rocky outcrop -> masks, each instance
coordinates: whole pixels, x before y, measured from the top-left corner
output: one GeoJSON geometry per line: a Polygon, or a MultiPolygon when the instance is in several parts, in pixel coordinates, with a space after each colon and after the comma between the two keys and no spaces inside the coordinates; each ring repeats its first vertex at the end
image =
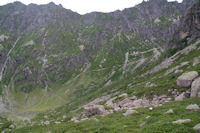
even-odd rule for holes
{"type": "Polygon", "coordinates": [[[187,72],[182,74],[182,75],[178,77],[177,81],[177,85],[183,87],[190,87],[194,79],[198,77],[198,72],[194,71],[190,71],[192,72],[187,72]]]}
{"type": "Polygon", "coordinates": [[[198,78],[193,81],[195,82],[192,82],[191,91],[191,95],[189,96],[194,97],[199,97],[200,99],[200,78],[198,78]]]}
{"type": "Polygon", "coordinates": [[[180,24],[178,28],[175,32],[173,36],[173,38],[168,45],[168,49],[169,48],[181,47],[190,43],[194,40],[200,37],[200,12],[199,14],[200,6],[200,1],[198,0],[197,0],[195,4],[190,8],[189,9],[181,19],[180,24]]]}
{"type": "Polygon", "coordinates": [[[171,102],[172,99],[169,97],[165,95],[161,95],[163,96],[154,96],[152,100],[149,100],[144,97],[139,99],[136,99],[138,98],[134,96],[132,97],[128,97],[123,100],[116,103],[112,102],[116,99],[116,97],[111,99],[106,102],[106,106],[110,107],[114,109],[114,111],[120,111],[124,109],[131,109],[143,107],[154,106],[158,106],[164,103],[171,102]]]}

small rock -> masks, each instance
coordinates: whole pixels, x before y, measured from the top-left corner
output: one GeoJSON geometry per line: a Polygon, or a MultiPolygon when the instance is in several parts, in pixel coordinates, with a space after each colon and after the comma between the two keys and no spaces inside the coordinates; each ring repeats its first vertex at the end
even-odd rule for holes
{"type": "Polygon", "coordinates": [[[195,79],[192,83],[191,92],[191,93],[190,97],[194,97],[198,96],[198,94],[200,91],[200,78],[195,79]]]}
{"type": "Polygon", "coordinates": [[[180,124],[190,122],[192,120],[188,119],[181,119],[179,120],[171,122],[175,124],[180,124]]]}
{"type": "Polygon", "coordinates": [[[80,121],[76,119],[79,119],[77,118],[79,117],[75,116],[71,118],[71,122],[72,121],[76,123],[78,123],[80,121]]]}
{"type": "Polygon", "coordinates": [[[131,100],[137,100],[137,97],[135,96],[128,98],[131,100]]]}
{"type": "Polygon", "coordinates": [[[66,119],[67,116],[65,115],[63,115],[63,119],[66,119]]]}
{"type": "Polygon", "coordinates": [[[176,97],[175,100],[176,101],[182,101],[186,99],[185,94],[185,92],[183,92],[183,93],[176,97]]]}
{"type": "Polygon", "coordinates": [[[199,106],[196,104],[192,104],[186,107],[187,110],[194,110],[195,111],[200,110],[199,106]]]}
{"type": "Polygon", "coordinates": [[[144,127],[146,124],[146,122],[143,123],[142,124],[141,122],[140,127],[144,127]]]}
{"type": "Polygon", "coordinates": [[[149,119],[150,117],[151,116],[147,116],[146,119],[149,119]]]}
{"type": "Polygon", "coordinates": [[[48,119],[48,116],[46,115],[43,117],[46,119],[48,119]]]}
{"type": "Polygon", "coordinates": [[[87,118],[83,118],[83,119],[80,120],[82,121],[90,120],[87,118]]]}
{"type": "Polygon", "coordinates": [[[125,125],[122,127],[126,127],[125,128],[129,126],[125,125]]]}
{"type": "Polygon", "coordinates": [[[133,110],[129,110],[131,109],[127,110],[124,114],[123,112],[123,115],[126,116],[130,115],[134,113],[139,113],[137,111],[133,110]]]}
{"type": "Polygon", "coordinates": [[[45,121],[44,124],[45,125],[49,125],[51,123],[49,121],[45,121]]]}
{"type": "Polygon", "coordinates": [[[192,72],[187,72],[182,74],[182,75],[178,77],[177,81],[177,85],[181,87],[190,87],[191,85],[193,80],[198,77],[198,72],[194,71],[190,71],[192,72]]]}
{"type": "Polygon", "coordinates": [[[171,109],[166,112],[164,113],[166,114],[170,114],[174,113],[172,109],[171,109]]]}
{"type": "Polygon", "coordinates": [[[198,124],[194,127],[192,128],[195,130],[199,133],[200,133],[200,123],[198,124]]]}
{"type": "Polygon", "coordinates": [[[156,86],[156,85],[150,82],[148,82],[148,84],[147,82],[145,86],[148,87],[152,87],[156,86]]]}
{"type": "Polygon", "coordinates": [[[53,122],[56,124],[60,124],[62,122],[57,121],[53,122]]]}
{"type": "Polygon", "coordinates": [[[14,125],[10,125],[9,128],[10,129],[14,129],[16,127],[14,125]]]}

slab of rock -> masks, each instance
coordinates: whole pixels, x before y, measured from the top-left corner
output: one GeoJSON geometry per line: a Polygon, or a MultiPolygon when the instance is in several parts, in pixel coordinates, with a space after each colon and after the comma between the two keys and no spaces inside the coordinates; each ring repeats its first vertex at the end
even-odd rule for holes
{"type": "Polygon", "coordinates": [[[200,123],[198,124],[194,127],[192,128],[195,130],[199,133],[200,133],[200,123]]]}
{"type": "Polygon", "coordinates": [[[130,115],[134,113],[139,113],[137,111],[129,109],[130,110],[128,110],[124,113],[122,114],[125,116],[126,116],[130,115]]]}
{"type": "Polygon", "coordinates": [[[200,78],[195,79],[192,83],[191,89],[191,93],[190,97],[194,97],[198,96],[198,95],[200,91],[200,78]]]}
{"type": "Polygon", "coordinates": [[[181,119],[179,120],[171,122],[175,124],[180,124],[190,122],[192,120],[190,119],[181,119]]]}
{"type": "Polygon", "coordinates": [[[171,109],[166,112],[164,113],[166,114],[170,114],[174,113],[172,109],[171,109]]]}
{"type": "Polygon", "coordinates": [[[196,104],[192,104],[186,107],[187,110],[194,110],[195,111],[200,110],[199,106],[196,104]]]}
{"type": "Polygon", "coordinates": [[[177,81],[177,85],[181,87],[187,87],[187,88],[191,86],[193,80],[198,77],[198,72],[194,71],[190,71],[192,72],[187,72],[182,74],[182,75],[178,77],[177,81]]]}
{"type": "Polygon", "coordinates": [[[176,97],[175,100],[176,101],[182,101],[186,99],[185,94],[185,92],[183,92],[183,93],[176,97]]]}

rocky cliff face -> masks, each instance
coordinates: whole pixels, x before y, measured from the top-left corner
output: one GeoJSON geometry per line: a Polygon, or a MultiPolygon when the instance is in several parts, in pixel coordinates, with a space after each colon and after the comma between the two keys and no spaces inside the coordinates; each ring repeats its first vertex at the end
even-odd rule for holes
{"type": "Polygon", "coordinates": [[[199,37],[200,37],[200,5],[200,1],[196,1],[198,2],[190,8],[184,15],[181,19],[180,23],[178,28],[173,35],[173,37],[168,46],[169,48],[178,47],[182,47],[186,45],[186,44],[190,44],[191,42],[199,37]]]}

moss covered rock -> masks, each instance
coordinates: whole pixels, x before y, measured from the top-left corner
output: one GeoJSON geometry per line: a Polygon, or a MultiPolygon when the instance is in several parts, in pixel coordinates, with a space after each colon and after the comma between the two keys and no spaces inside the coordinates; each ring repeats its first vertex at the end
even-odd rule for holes
{"type": "Polygon", "coordinates": [[[198,77],[198,72],[194,71],[190,71],[192,72],[187,72],[182,74],[182,75],[178,77],[177,81],[177,85],[181,87],[187,87],[187,88],[191,86],[193,80],[198,77]]]}

